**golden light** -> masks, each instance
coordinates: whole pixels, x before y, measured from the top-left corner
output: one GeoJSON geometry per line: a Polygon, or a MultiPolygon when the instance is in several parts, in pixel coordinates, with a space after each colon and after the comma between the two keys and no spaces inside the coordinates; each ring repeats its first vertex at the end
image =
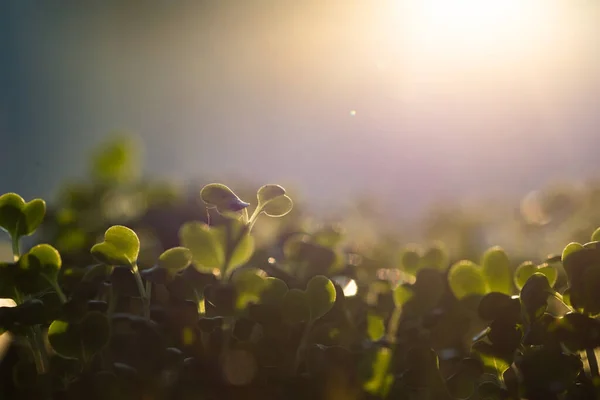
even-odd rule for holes
{"type": "Polygon", "coordinates": [[[443,62],[454,62],[463,66],[474,63],[496,61],[501,57],[510,58],[527,57],[552,43],[556,38],[556,18],[560,16],[559,0],[395,0],[392,6],[394,17],[397,23],[397,34],[413,56],[418,56],[428,63],[443,62]]]}

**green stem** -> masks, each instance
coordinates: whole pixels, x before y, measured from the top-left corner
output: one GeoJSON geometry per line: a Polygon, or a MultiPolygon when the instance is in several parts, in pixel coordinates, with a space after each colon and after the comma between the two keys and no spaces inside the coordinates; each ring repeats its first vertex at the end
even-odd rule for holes
{"type": "Polygon", "coordinates": [[[14,262],[15,262],[19,261],[20,255],[20,250],[19,239],[17,236],[13,236],[11,237],[12,241],[12,245],[13,257],[14,262]]]}
{"type": "Polygon", "coordinates": [[[402,312],[402,307],[400,306],[395,308],[390,318],[388,326],[387,340],[391,343],[396,343],[396,339],[397,331],[399,327],[400,319],[402,312]]]}
{"type": "Polygon", "coordinates": [[[118,297],[117,293],[115,292],[114,288],[111,284],[109,288],[108,303],[108,308],[107,312],[108,316],[112,316],[113,315],[117,305],[118,297]]]}
{"type": "Polygon", "coordinates": [[[46,280],[51,286],[54,290],[59,298],[61,303],[63,304],[67,302],[67,298],[66,296],[56,281],[50,278],[45,275],[43,275],[46,280]]]}
{"type": "Polygon", "coordinates": [[[259,216],[263,209],[263,207],[257,206],[250,218],[248,222],[249,230],[251,231],[259,216]]]}
{"type": "Polygon", "coordinates": [[[230,276],[227,272],[231,259],[236,248],[239,243],[242,239],[244,234],[245,234],[245,230],[242,230],[238,236],[232,239],[231,232],[231,227],[227,224],[226,231],[226,246],[225,259],[223,265],[221,269],[221,276],[224,282],[228,282],[230,277],[230,276]]]}
{"type": "Polygon", "coordinates": [[[588,361],[588,362],[590,369],[590,373],[593,381],[594,381],[600,378],[600,373],[597,359],[593,348],[587,348],[586,350],[586,354],[588,361]]]}
{"type": "Polygon", "coordinates": [[[145,292],[147,299],[148,302],[148,306],[150,306],[152,295],[152,282],[148,281],[146,281],[145,288],[145,292]]]}
{"type": "Polygon", "coordinates": [[[45,374],[48,370],[48,356],[41,332],[39,326],[29,328],[28,342],[35,362],[36,368],[38,375],[45,374]]]}
{"type": "Polygon", "coordinates": [[[304,353],[306,349],[309,336],[309,334],[313,326],[314,322],[311,318],[306,324],[303,331],[302,335],[301,340],[297,349],[292,371],[293,374],[297,374],[299,368],[301,363],[304,356],[304,353]]]}
{"type": "Polygon", "coordinates": [[[143,281],[139,272],[138,266],[135,262],[132,266],[132,272],[133,272],[137,287],[142,300],[143,306],[143,313],[145,319],[150,317],[149,303],[149,299],[147,296],[143,281]]]}

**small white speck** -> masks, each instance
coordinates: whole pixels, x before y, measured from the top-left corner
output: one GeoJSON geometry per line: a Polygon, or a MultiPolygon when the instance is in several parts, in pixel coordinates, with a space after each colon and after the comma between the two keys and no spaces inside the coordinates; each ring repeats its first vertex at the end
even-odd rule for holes
{"type": "Polygon", "coordinates": [[[268,263],[271,264],[275,264],[276,261],[275,258],[271,257],[268,258],[268,263]]]}
{"type": "Polygon", "coordinates": [[[350,116],[352,116],[352,117],[356,116],[356,110],[351,110],[350,112],[350,116]]]}

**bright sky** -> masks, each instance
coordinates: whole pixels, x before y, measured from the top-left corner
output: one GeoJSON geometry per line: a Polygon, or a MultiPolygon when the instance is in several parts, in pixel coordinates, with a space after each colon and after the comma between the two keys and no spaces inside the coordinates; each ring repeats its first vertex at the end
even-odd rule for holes
{"type": "Polygon", "coordinates": [[[142,9],[114,0],[91,7],[24,7],[11,2],[12,12],[4,12],[13,51],[8,73],[13,90],[6,95],[14,159],[32,156],[38,163],[23,168],[15,179],[0,178],[0,188],[34,195],[54,189],[64,177],[78,175],[84,170],[86,150],[114,128],[128,128],[141,134],[147,146],[148,172],[171,176],[243,174],[257,180],[295,184],[310,197],[329,199],[363,190],[375,190],[387,197],[421,205],[441,195],[457,195],[462,190],[529,190],[551,176],[574,176],[599,169],[594,152],[600,116],[600,3],[590,0],[310,0],[296,2],[275,0],[192,2],[187,7],[178,2],[157,2],[142,9]],[[59,143],[66,149],[62,152],[48,152],[59,143]],[[35,138],[40,146],[29,148],[35,138]],[[560,164],[548,154],[558,155],[560,164]]]}

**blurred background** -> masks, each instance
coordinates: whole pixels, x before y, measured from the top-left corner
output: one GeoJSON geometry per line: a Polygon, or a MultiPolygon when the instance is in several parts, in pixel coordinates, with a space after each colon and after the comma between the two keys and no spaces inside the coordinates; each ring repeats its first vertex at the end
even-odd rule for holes
{"type": "MultiPolygon", "coordinates": [[[[596,209],[590,201],[599,166],[600,80],[600,2],[589,0],[179,0],[106,0],[101,2],[5,0],[0,7],[0,192],[15,191],[27,199],[37,196],[55,200],[64,181],[87,178],[89,153],[115,132],[132,132],[143,146],[143,176],[177,182],[239,180],[256,186],[273,181],[299,192],[306,208],[314,212],[336,212],[357,200],[371,199],[380,218],[411,224],[418,220],[424,235],[443,237],[440,219],[453,229],[475,219],[497,229],[487,237],[473,227],[480,242],[519,247],[513,230],[523,222],[544,225],[550,221],[549,210],[596,209]],[[555,203],[541,205],[538,191],[550,186],[555,203]]],[[[556,242],[540,236],[549,249],[556,242]]]]}

